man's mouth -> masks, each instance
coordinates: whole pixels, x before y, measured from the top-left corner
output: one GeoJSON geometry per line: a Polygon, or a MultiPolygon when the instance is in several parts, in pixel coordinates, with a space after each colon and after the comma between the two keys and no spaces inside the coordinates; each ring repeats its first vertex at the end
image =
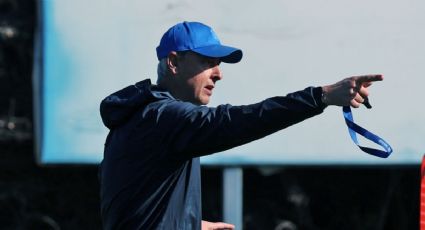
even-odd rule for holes
{"type": "Polygon", "coordinates": [[[212,90],[213,92],[214,86],[213,85],[209,85],[204,88],[207,90],[207,94],[212,95],[212,90]]]}

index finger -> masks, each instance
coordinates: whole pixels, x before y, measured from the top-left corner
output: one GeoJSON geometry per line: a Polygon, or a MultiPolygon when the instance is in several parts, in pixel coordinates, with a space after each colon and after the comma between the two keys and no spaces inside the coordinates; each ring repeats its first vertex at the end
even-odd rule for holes
{"type": "Polygon", "coordinates": [[[383,75],[379,74],[375,74],[377,75],[367,75],[357,76],[356,78],[356,82],[361,83],[359,84],[367,82],[382,81],[383,79],[383,75]]]}

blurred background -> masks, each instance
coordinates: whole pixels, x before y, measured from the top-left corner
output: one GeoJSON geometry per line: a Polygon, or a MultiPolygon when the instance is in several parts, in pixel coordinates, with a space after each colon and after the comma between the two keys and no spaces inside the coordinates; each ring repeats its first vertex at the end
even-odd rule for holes
{"type": "MultiPolygon", "coordinates": [[[[38,26],[38,1],[30,0],[0,0],[0,229],[101,229],[99,213],[99,186],[97,178],[97,164],[56,164],[49,165],[39,164],[36,148],[36,133],[34,129],[34,110],[33,89],[35,31],[38,26]]],[[[265,164],[258,166],[248,164],[243,166],[243,229],[295,230],[300,229],[366,229],[381,230],[419,229],[419,197],[420,169],[419,164],[357,165],[333,164],[309,165],[297,164],[274,166],[265,164]]],[[[222,176],[223,166],[211,164],[202,166],[203,213],[204,219],[212,221],[222,221],[222,176]]]]}

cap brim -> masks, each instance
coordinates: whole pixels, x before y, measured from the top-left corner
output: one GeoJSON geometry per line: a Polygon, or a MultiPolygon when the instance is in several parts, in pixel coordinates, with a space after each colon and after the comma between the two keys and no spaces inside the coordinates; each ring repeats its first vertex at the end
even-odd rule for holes
{"type": "Polygon", "coordinates": [[[214,46],[209,46],[192,49],[192,51],[205,56],[210,57],[216,58],[220,58],[221,61],[227,63],[237,63],[241,60],[243,55],[242,50],[232,47],[220,45],[212,45],[214,46]]]}

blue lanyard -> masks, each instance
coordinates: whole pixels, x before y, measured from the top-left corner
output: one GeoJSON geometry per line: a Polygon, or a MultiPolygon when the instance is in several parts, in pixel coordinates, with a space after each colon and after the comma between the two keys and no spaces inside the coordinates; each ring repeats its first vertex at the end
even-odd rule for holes
{"type": "Polygon", "coordinates": [[[363,151],[369,154],[379,157],[383,158],[387,158],[392,152],[393,151],[391,147],[388,143],[378,136],[374,134],[363,128],[355,123],[354,122],[351,110],[349,106],[344,106],[343,109],[343,113],[351,138],[356,145],[363,151]],[[385,151],[377,149],[361,146],[359,144],[356,133],[360,134],[361,135],[375,143],[381,146],[385,149],[385,151]]]}

